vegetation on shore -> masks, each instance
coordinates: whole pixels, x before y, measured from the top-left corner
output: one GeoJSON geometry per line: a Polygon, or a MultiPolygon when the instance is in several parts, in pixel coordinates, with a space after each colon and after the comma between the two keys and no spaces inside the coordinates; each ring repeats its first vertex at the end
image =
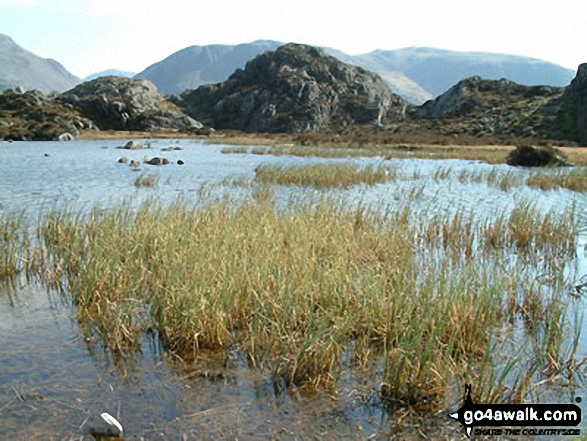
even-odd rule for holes
{"type": "Polygon", "coordinates": [[[392,402],[439,406],[457,379],[476,383],[478,398],[486,401],[521,400],[532,384],[546,378],[571,377],[582,362],[575,357],[579,323],[570,321],[562,262],[574,255],[576,232],[573,212],[560,217],[542,213],[524,203],[492,220],[477,219],[460,212],[451,216],[416,212],[408,205],[387,213],[345,207],[331,200],[312,204],[296,203],[279,209],[268,191],[257,191],[258,200],[234,205],[224,202],[193,208],[181,202],[165,207],[148,202],[136,211],[121,207],[84,216],[65,211],[50,212],[39,224],[37,243],[33,245],[16,219],[4,219],[1,224],[1,275],[8,278],[20,273],[38,277],[72,296],[82,328],[116,352],[137,349],[142,333],[154,330],[167,350],[181,356],[207,350],[238,350],[246,353],[252,366],[266,370],[290,384],[333,387],[343,371],[383,362],[381,397],[392,402]],[[529,344],[512,350],[511,342],[523,335],[529,344]]]}
{"type": "Polygon", "coordinates": [[[287,185],[313,186],[317,188],[327,188],[331,187],[346,188],[362,183],[368,185],[394,180],[397,176],[397,170],[392,167],[381,165],[360,166],[350,163],[329,163],[326,164],[296,165],[286,166],[267,164],[261,164],[255,169],[256,179],[264,183],[287,185]]]}

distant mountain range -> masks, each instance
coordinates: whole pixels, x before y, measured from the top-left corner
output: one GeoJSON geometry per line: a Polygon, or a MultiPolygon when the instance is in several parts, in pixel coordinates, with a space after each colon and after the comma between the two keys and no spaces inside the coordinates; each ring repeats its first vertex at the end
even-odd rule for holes
{"type": "Polygon", "coordinates": [[[68,72],[61,64],[54,60],[42,58],[24,49],[15,43],[10,37],[0,34],[0,90],[12,88],[19,86],[28,89],[37,89],[43,91],[57,91],[61,92],[70,89],[80,82],[80,79],[68,72]]]}
{"type": "Polygon", "coordinates": [[[83,81],[90,81],[100,77],[113,76],[131,78],[135,76],[137,72],[132,72],[115,69],[108,69],[103,71],[91,74],[83,79],[83,81]]]}
{"type": "MultiPolygon", "coordinates": [[[[479,76],[486,79],[506,78],[522,85],[536,85],[567,86],[574,77],[575,71],[551,63],[527,57],[477,52],[459,52],[430,48],[408,48],[396,50],[377,50],[363,55],[349,55],[333,48],[323,48],[327,53],[343,61],[378,73],[389,85],[393,91],[412,103],[419,104],[436,97],[461,80],[473,76],[479,76]]],[[[187,47],[148,67],[133,77],[151,80],[163,94],[178,94],[187,89],[195,89],[202,84],[223,82],[237,69],[243,69],[248,61],[267,51],[274,50],[283,43],[269,40],[260,40],[249,43],[234,45],[212,45],[187,47]]],[[[0,90],[20,85],[28,89],[64,91],[82,82],[55,61],[42,59],[15,44],[9,37],[0,34],[0,90]]],[[[132,73],[112,69],[88,76],[85,81],[102,76],[131,76],[132,73]]]]}
{"type": "MultiPolygon", "coordinates": [[[[327,53],[347,63],[359,66],[377,73],[388,83],[392,90],[414,104],[420,104],[443,93],[460,80],[473,76],[479,76],[486,79],[495,79],[506,78],[522,85],[546,85],[562,87],[568,85],[575,75],[574,71],[545,61],[519,56],[478,52],[459,52],[430,48],[410,48],[388,51],[378,50],[362,55],[349,55],[333,48],[323,48],[327,53]]],[[[247,61],[264,52],[274,50],[283,44],[276,41],[260,40],[250,43],[229,46],[225,45],[189,46],[150,66],[134,77],[151,80],[163,93],[176,94],[188,89],[194,89],[203,84],[223,82],[238,68],[243,69],[247,61]]]]}

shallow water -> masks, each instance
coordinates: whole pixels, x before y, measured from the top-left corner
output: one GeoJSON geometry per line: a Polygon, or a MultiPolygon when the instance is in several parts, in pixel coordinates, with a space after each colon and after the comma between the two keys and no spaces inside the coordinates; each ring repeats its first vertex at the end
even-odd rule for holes
{"type": "MultiPolygon", "coordinates": [[[[266,374],[250,367],[239,351],[221,356],[205,356],[193,361],[179,361],[162,352],[154,338],[145,336],[141,352],[130,359],[116,359],[97,342],[83,340],[71,303],[59,294],[32,282],[15,288],[0,284],[0,439],[78,439],[89,433],[103,411],[118,417],[125,428],[126,439],[157,438],[175,439],[261,439],[386,439],[391,436],[446,438],[463,436],[459,426],[448,421],[445,414],[459,404],[459,397],[447,398],[446,412],[424,418],[403,408],[393,411],[382,406],[376,389],[382,372],[377,367],[363,373],[347,369],[336,390],[307,394],[272,381],[266,374]]],[[[179,196],[195,202],[204,198],[201,186],[233,177],[253,178],[256,165],[267,162],[282,164],[337,161],[325,159],[262,156],[221,153],[223,146],[208,146],[192,140],[151,140],[152,150],[129,151],[115,149],[127,141],[43,142],[0,142],[0,214],[22,212],[31,219],[56,206],[67,206],[75,210],[88,210],[97,205],[105,208],[122,202],[136,206],[151,196],[170,203],[179,196]],[[142,164],[139,172],[116,162],[121,156],[142,161],[144,155],[167,157],[172,164],[156,167],[142,164]],[[135,188],[134,181],[141,173],[160,177],[158,188],[135,188]],[[181,151],[161,152],[161,148],[175,145],[182,147],[181,151]],[[174,164],[179,158],[186,163],[182,166],[174,164]]],[[[461,183],[455,178],[460,170],[477,171],[508,168],[475,162],[454,160],[435,161],[409,158],[384,161],[400,170],[398,182],[328,192],[347,203],[388,207],[402,206],[409,190],[420,185],[422,191],[409,202],[425,215],[466,212],[482,218],[496,216],[523,201],[533,201],[540,210],[562,212],[576,205],[582,232],[587,228],[585,195],[565,190],[543,191],[522,186],[505,191],[479,183],[461,183]],[[435,181],[434,172],[443,166],[453,169],[453,179],[435,181]]],[[[587,273],[586,238],[580,234],[577,259],[567,265],[570,280],[587,273]]],[[[307,200],[323,196],[324,192],[294,187],[276,189],[277,198],[307,200]]],[[[241,198],[252,197],[246,188],[233,185],[220,185],[210,190],[218,197],[241,198]]],[[[568,402],[571,396],[565,391],[551,390],[551,399],[568,402]]],[[[380,163],[381,158],[353,159],[363,164],[380,163]]],[[[587,336],[582,336],[580,353],[587,354],[587,336]]],[[[587,389],[581,388],[576,394],[587,398],[587,389]]]]}

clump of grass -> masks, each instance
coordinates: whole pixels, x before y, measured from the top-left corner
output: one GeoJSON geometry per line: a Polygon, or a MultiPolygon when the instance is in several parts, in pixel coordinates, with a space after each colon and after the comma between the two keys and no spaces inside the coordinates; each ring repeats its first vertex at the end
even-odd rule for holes
{"type": "Polygon", "coordinates": [[[242,146],[238,146],[240,147],[227,147],[222,149],[220,153],[227,154],[244,154],[249,153],[249,151],[248,147],[242,146]]]}
{"type": "Polygon", "coordinates": [[[363,183],[367,185],[371,185],[396,179],[398,174],[394,168],[382,165],[362,167],[351,163],[330,163],[328,164],[320,164],[285,166],[266,164],[259,165],[255,171],[257,180],[262,182],[288,185],[313,186],[317,188],[324,188],[335,187],[346,188],[363,183]]]}
{"type": "Polygon", "coordinates": [[[21,226],[22,220],[19,216],[11,216],[0,218],[0,278],[11,277],[21,272],[24,253],[27,248],[29,240],[27,235],[23,230],[21,226]]]}
{"type": "Polygon", "coordinates": [[[583,168],[569,172],[564,171],[560,172],[548,171],[550,172],[535,172],[530,175],[527,180],[527,185],[531,187],[537,187],[543,190],[548,190],[560,188],[568,189],[573,191],[582,192],[587,191],[587,173],[583,168]]]}
{"type": "Polygon", "coordinates": [[[144,187],[157,187],[159,182],[159,177],[155,175],[141,175],[135,179],[134,184],[137,188],[144,187]]]}
{"type": "MultiPolygon", "coordinates": [[[[510,266],[511,247],[525,246],[537,255],[555,247],[568,229],[569,219],[553,222],[525,205],[493,224],[491,230],[468,215],[422,221],[408,208],[383,215],[360,208],[348,210],[330,202],[300,204],[278,209],[266,185],[255,202],[243,203],[235,207],[223,202],[192,209],[181,202],[166,208],[147,203],[135,212],[121,208],[83,218],[63,213],[51,213],[43,223],[42,235],[55,277],[71,295],[76,305],[80,322],[101,335],[110,348],[121,350],[138,345],[142,331],[156,329],[166,349],[179,354],[241,346],[255,366],[269,366],[273,374],[297,385],[333,385],[341,373],[345,351],[362,364],[384,359],[382,396],[389,401],[441,403],[454,376],[464,376],[485,385],[485,395],[495,400],[503,399],[505,377],[499,378],[500,334],[515,314],[523,314],[532,322],[531,333],[545,337],[519,363],[540,367],[550,359],[553,372],[565,365],[561,331],[570,325],[564,321],[566,307],[558,291],[527,290],[515,280],[522,272],[523,259],[510,266]],[[495,244],[491,263],[474,257],[484,246],[489,230],[495,244]]],[[[509,384],[509,393],[524,393],[526,381],[509,384]]],[[[563,269],[553,267],[549,269],[556,277],[563,269]]]]}

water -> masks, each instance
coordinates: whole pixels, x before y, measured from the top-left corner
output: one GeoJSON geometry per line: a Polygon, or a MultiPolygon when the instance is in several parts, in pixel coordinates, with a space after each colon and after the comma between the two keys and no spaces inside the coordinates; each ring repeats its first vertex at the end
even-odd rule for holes
{"type": "MultiPolygon", "coordinates": [[[[434,438],[461,437],[462,430],[442,415],[423,419],[405,409],[391,411],[380,404],[376,387],[381,370],[345,372],[336,390],[309,394],[290,389],[251,368],[239,352],[221,356],[203,356],[195,362],[178,360],[165,354],[152,336],[145,335],[141,352],[125,359],[116,358],[96,342],[83,340],[73,309],[65,297],[32,282],[15,288],[0,286],[0,439],[78,439],[87,435],[102,411],[120,417],[128,439],[231,439],[386,439],[395,434],[406,438],[424,435],[434,438]]],[[[53,207],[65,206],[82,211],[124,203],[136,206],[151,196],[168,203],[179,197],[195,202],[203,198],[202,186],[237,177],[253,178],[256,165],[268,162],[281,164],[338,161],[331,159],[280,157],[220,153],[224,146],[207,145],[191,140],[151,140],[152,150],[129,151],[115,149],[125,141],[58,142],[0,142],[0,214],[23,212],[32,220],[53,207]],[[117,161],[121,156],[142,161],[144,155],[167,157],[171,164],[157,167],[142,164],[139,171],[117,161]],[[157,188],[136,188],[133,181],[142,174],[159,176],[157,188]],[[161,152],[161,147],[180,146],[180,151],[161,152]],[[181,158],[186,165],[175,164],[181,158]]],[[[398,159],[384,162],[398,166],[401,178],[394,183],[329,192],[349,203],[385,207],[401,207],[410,188],[421,186],[421,191],[410,203],[428,215],[465,211],[482,218],[498,215],[523,201],[533,201],[540,210],[562,212],[575,206],[580,215],[581,229],[585,230],[586,196],[566,190],[542,191],[522,186],[505,191],[479,183],[460,183],[456,178],[460,170],[477,171],[508,168],[475,162],[451,160],[398,159]],[[454,172],[450,180],[434,180],[434,173],[441,167],[450,167],[454,172]]],[[[325,192],[295,187],[276,189],[278,199],[297,198],[309,201],[325,192]]],[[[585,251],[586,237],[580,235],[577,259],[569,265],[569,274],[587,274],[585,251]]],[[[212,191],[237,199],[251,197],[247,189],[232,185],[219,186],[212,191]]],[[[353,161],[366,164],[383,162],[380,158],[362,158],[353,161]]],[[[582,338],[582,353],[587,353],[586,337],[582,338]]],[[[447,402],[447,411],[456,404],[447,402]]],[[[577,394],[587,397],[583,388],[577,394]]],[[[570,399],[562,393],[560,400],[570,399]]]]}

